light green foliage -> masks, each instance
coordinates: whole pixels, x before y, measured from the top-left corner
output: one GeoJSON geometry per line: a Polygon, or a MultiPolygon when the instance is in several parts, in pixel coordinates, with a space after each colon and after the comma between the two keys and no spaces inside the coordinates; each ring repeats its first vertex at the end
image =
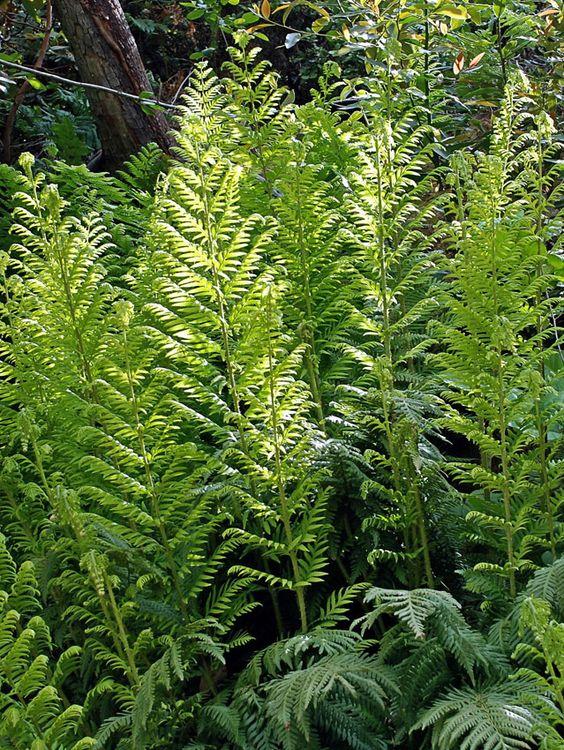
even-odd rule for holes
{"type": "Polygon", "coordinates": [[[0,593],[0,685],[2,689],[0,727],[0,744],[4,747],[39,750],[55,747],[65,750],[85,750],[95,744],[92,738],[80,737],[83,714],[82,706],[70,703],[65,691],[71,674],[79,669],[81,656],[79,647],[72,646],[56,657],[49,627],[40,615],[41,609],[33,564],[28,561],[17,568],[6,546],[6,539],[0,536],[0,573],[3,588],[0,593]]]}
{"type": "MultiPolygon", "coordinates": [[[[530,556],[536,548],[546,548],[556,557],[558,506],[556,448],[547,438],[550,415],[542,400],[549,387],[545,380],[545,361],[552,347],[552,318],[558,305],[547,294],[553,282],[543,239],[544,228],[537,214],[543,207],[521,198],[526,175],[520,170],[534,158],[535,145],[521,131],[528,118],[515,97],[515,88],[510,85],[506,102],[495,126],[491,154],[455,158],[450,179],[456,188],[457,202],[453,205],[451,229],[455,255],[447,268],[453,279],[445,300],[447,319],[435,328],[447,347],[436,357],[443,370],[444,396],[456,408],[441,421],[448,429],[463,436],[478,448],[481,464],[459,461],[451,464],[451,472],[459,480],[474,488],[467,520],[473,539],[483,538],[487,546],[500,552],[493,559],[479,562],[467,575],[471,588],[495,599],[499,579],[506,582],[511,599],[516,595],[518,577],[534,566],[530,556]]],[[[536,181],[529,166],[528,190],[533,190],[536,181]]]]}
{"type": "Polygon", "coordinates": [[[211,750],[390,750],[394,747],[464,750],[554,749],[562,718],[562,614],[561,505],[557,496],[559,427],[556,276],[559,222],[552,127],[517,94],[527,81],[511,82],[487,153],[455,153],[450,166],[436,167],[437,135],[420,109],[383,110],[375,97],[360,98],[353,116],[335,113],[338,69],[329,65],[312,102],[297,107],[243,35],[222,80],[199,65],[184,96],[175,157],[164,166],[158,149],[145,148],[117,178],[93,174],[58,163],[44,172],[25,154],[18,172],[1,173],[2,184],[17,187],[11,206],[11,244],[1,239],[0,515],[4,536],[0,545],[0,746],[24,750],[211,750]]]}
{"type": "Polygon", "coordinates": [[[520,643],[517,647],[515,654],[533,662],[545,662],[546,668],[544,676],[526,667],[519,670],[519,674],[529,677],[538,688],[540,693],[548,693],[563,714],[564,712],[564,680],[563,676],[564,666],[564,627],[562,623],[554,619],[550,602],[530,596],[525,598],[521,604],[520,619],[521,628],[531,631],[535,644],[520,643]]]}

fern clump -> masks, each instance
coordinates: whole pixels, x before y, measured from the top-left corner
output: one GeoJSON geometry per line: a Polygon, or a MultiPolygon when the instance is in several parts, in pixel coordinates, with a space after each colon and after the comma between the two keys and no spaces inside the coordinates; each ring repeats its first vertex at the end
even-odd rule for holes
{"type": "Polygon", "coordinates": [[[554,522],[559,512],[554,505],[553,448],[546,441],[548,413],[539,405],[547,388],[543,362],[550,348],[550,321],[554,305],[548,293],[551,285],[551,272],[539,274],[538,265],[546,262],[539,253],[538,224],[519,198],[522,188],[521,164],[531,156],[527,151],[528,140],[518,133],[528,116],[517,98],[514,85],[508,89],[508,97],[495,128],[491,154],[477,156],[456,155],[451,178],[458,195],[452,228],[456,252],[448,267],[452,280],[445,304],[449,316],[436,329],[447,345],[437,357],[443,371],[444,395],[455,408],[441,420],[444,426],[474,444],[479,453],[479,462],[454,461],[450,469],[455,478],[474,490],[468,499],[468,527],[471,538],[484,543],[494,554],[468,571],[468,584],[488,597],[503,597],[503,585],[514,599],[524,573],[533,569],[546,546],[555,556],[558,532],[554,522]]]}
{"type": "Polygon", "coordinates": [[[221,79],[205,65],[196,66],[178,113],[175,152],[170,158],[148,145],[115,177],[60,163],[37,165],[31,155],[21,156],[19,170],[0,170],[0,196],[10,214],[0,216],[0,674],[0,746],[20,750],[212,750],[390,750],[396,746],[441,750],[557,750],[563,712],[561,430],[558,276],[560,214],[553,121],[531,105],[527,80],[512,77],[488,144],[467,151],[450,142],[451,159],[443,161],[431,88],[419,108],[398,85],[391,64],[366,81],[343,81],[337,64],[328,63],[310,101],[297,105],[246,34],[239,33],[221,79]]]}

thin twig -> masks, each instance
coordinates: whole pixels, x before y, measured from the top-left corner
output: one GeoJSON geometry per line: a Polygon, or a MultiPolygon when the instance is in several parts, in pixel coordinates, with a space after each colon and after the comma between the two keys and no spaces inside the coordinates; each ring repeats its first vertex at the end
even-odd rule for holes
{"type": "Polygon", "coordinates": [[[54,74],[43,70],[39,70],[10,61],[4,60],[0,60],[0,65],[6,66],[29,73],[70,85],[88,89],[98,90],[118,96],[134,100],[141,104],[154,105],[169,109],[177,110],[180,106],[156,100],[143,97],[143,96],[96,84],[78,81],[54,74]]]}
{"type": "Polygon", "coordinates": [[[176,103],[184,88],[192,76],[193,70],[191,70],[185,77],[182,81],[175,94],[172,100],[172,104],[176,103]]]}
{"type": "MultiPolygon", "coordinates": [[[[27,78],[22,84],[15,96],[13,104],[7,117],[3,135],[4,145],[3,157],[6,163],[11,162],[12,140],[13,130],[18,111],[25,98],[25,96],[31,86],[27,78]]],[[[51,0],[47,0],[44,27],[44,35],[41,42],[37,58],[31,71],[37,74],[42,66],[47,52],[53,26],[52,4],[51,0]]]]}

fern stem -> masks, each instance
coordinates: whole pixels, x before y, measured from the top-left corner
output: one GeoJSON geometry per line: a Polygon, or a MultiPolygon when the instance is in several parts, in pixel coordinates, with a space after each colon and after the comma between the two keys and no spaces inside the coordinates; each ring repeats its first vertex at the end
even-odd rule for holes
{"type": "Polygon", "coordinates": [[[30,436],[30,440],[35,460],[35,463],[40,479],[50,503],[52,509],[55,510],[56,506],[55,496],[54,495],[51,487],[47,479],[40,451],[38,446],[36,437],[32,433],[30,436]]]}
{"type": "MultiPolygon", "coordinates": [[[[284,633],[284,624],[278,595],[277,591],[269,587],[269,592],[271,599],[276,627],[278,638],[282,640],[284,633]]],[[[267,573],[271,572],[268,560],[264,559],[263,564],[267,573]]]]}
{"type": "Polygon", "coordinates": [[[132,682],[135,687],[139,687],[139,676],[132,651],[129,644],[127,633],[119,608],[116,601],[110,578],[105,571],[102,572],[103,578],[106,591],[107,591],[111,610],[113,614],[124,649],[129,667],[129,675],[132,682]]]}
{"type": "MultiPolygon", "coordinates": [[[[260,138],[260,122],[257,117],[257,113],[255,103],[255,92],[252,86],[248,85],[248,92],[250,107],[250,120],[251,130],[254,130],[256,151],[258,155],[263,179],[266,187],[267,200],[270,204],[273,194],[273,188],[268,173],[267,163],[264,154],[263,144],[260,138]]],[[[250,74],[248,56],[244,50],[243,60],[244,70],[247,84],[251,81],[250,74]]]]}
{"type": "Polygon", "coordinates": [[[407,498],[410,494],[414,497],[419,543],[412,544],[409,538],[409,529],[407,523],[404,529],[404,544],[408,550],[421,546],[428,585],[433,588],[433,580],[428,539],[425,521],[424,510],[417,481],[410,490],[406,491],[400,470],[401,458],[397,453],[392,424],[393,391],[395,386],[395,365],[391,342],[391,326],[388,275],[384,221],[384,204],[382,192],[383,178],[379,147],[376,152],[377,197],[378,203],[378,253],[379,270],[378,289],[382,307],[382,335],[386,368],[386,373],[380,372],[379,377],[382,404],[383,420],[392,471],[393,482],[398,504],[401,497],[407,498]]]}
{"type": "Polygon", "coordinates": [[[424,56],[424,70],[423,74],[424,82],[424,90],[426,109],[427,110],[426,115],[428,125],[432,125],[432,113],[430,99],[430,29],[429,6],[429,0],[425,0],[424,9],[424,43],[425,47],[424,56]]]}
{"type": "Polygon", "coordinates": [[[500,437],[501,463],[503,481],[502,492],[503,499],[507,555],[509,567],[509,577],[510,595],[512,599],[516,596],[515,564],[513,530],[513,523],[511,501],[509,468],[508,464],[505,403],[504,387],[503,380],[503,362],[501,354],[499,352],[498,363],[498,371],[499,393],[498,408],[500,437]]]}
{"type": "Polygon", "coordinates": [[[547,426],[542,414],[540,399],[540,395],[535,396],[535,418],[539,440],[538,447],[539,466],[540,470],[541,490],[549,537],[550,550],[553,561],[557,559],[556,539],[555,534],[554,511],[552,501],[547,458],[548,453],[547,438],[547,426]]]}
{"type": "MultiPolygon", "coordinates": [[[[212,227],[213,222],[205,180],[200,160],[198,165],[201,191],[201,197],[204,207],[206,235],[208,246],[208,252],[211,263],[213,286],[218,313],[223,351],[223,358],[227,372],[228,382],[228,387],[231,398],[242,449],[245,454],[249,455],[242,412],[240,406],[240,396],[235,375],[235,370],[232,358],[229,336],[230,332],[224,300],[224,295],[220,278],[217,267],[217,256],[220,249],[214,239],[212,227]]],[[[248,476],[252,494],[256,496],[256,487],[252,476],[248,476]]]]}
{"type": "Polygon", "coordinates": [[[423,504],[423,500],[421,496],[420,485],[417,476],[413,481],[413,493],[415,500],[415,504],[417,516],[420,541],[422,546],[426,580],[429,588],[434,588],[435,586],[432,570],[429,543],[425,519],[425,513],[423,504]]]}
{"type": "Polygon", "coordinates": [[[317,363],[315,337],[313,331],[314,322],[312,298],[309,275],[309,266],[304,231],[304,226],[302,210],[302,196],[299,166],[297,163],[295,172],[297,199],[296,203],[297,213],[298,243],[300,258],[301,282],[306,315],[305,330],[302,325],[301,334],[302,340],[307,346],[305,356],[309,382],[315,405],[319,427],[325,431],[325,422],[324,409],[322,400],[319,370],[317,363]]]}
{"type": "Polygon", "coordinates": [[[560,687],[563,683],[562,675],[559,676],[556,672],[554,665],[552,653],[548,652],[546,648],[543,648],[545,660],[547,665],[547,670],[550,676],[553,689],[563,716],[564,716],[564,694],[562,688],[560,687]]]}
{"type": "MultiPolygon", "coordinates": [[[[483,449],[480,449],[480,466],[488,471],[491,471],[492,465],[491,459],[483,449]]],[[[488,435],[487,429],[486,422],[483,418],[480,418],[479,423],[481,432],[484,436],[488,435]]],[[[491,497],[491,493],[489,488],[485,486],[484,491],[484,497],[488,502],[491,497]]]]}
{"type": "Polygon", "coordinates": [[[126,374],[130,392],[130,397],[138,443],[143,463],[145,475],[151,503],[151,511],[157,526],[165,554],[168,568],[171,574],[179,605],[184,619],[189,614],[181,584],[178,571],[164,522],[162,518],[161,510],[150,461],[147,453],[143,427],[141,423],[139,406],[131,366],[129,354],[129,341],[125,327],[122,332],[124,348],[124,355],[126,374]]]}
{"type": "MultiPolygon", "coordinates": [[[[497,417],[498,421],[502,485],[502,491],[507,561],[509,568],[509,583],[510,595],[513,600],[516,595],[516,590],[513,518],[511,496],[507,436],[506,391],[504,376],[504,362],[502,344],[498,332],[494,343],[494,352],[496,357],[495,374],[497,381],[497,417]]],[[[501,197],[505,192],[506,166],[509,156],[509,146],[505,145],[502,152],[504,168],[501,173],[500,182],[497,186],[497,193],[494,189],[491,194],[490,211],[491,215],[489,248],[490,254],[492,287],[493,319],[499,324],[501,314],[499,306],[498,288],[500,281],[498,276],[497,239],[497,224],[500,207],[501,197]]],[[[513,101],[511,97],[509,112],[513,114],[513,101]]]]}
{"type": "MultiPolygon", "coordinates": [[[[554,522],[554,511],[552,505],[551,491],[548,470],[547,426],[542,412],[540,391],[535,398],[535,418],[539,441],[538,452],[540,469],[541,489],[549,536],[549,540],[552,559],[556,560],[557,555],[554,522]]],[[[537,160],[538,164],[537,183],[537,209],[536,226],[538,265],[536,269],[537,279],[542,278],[544,270],[542,234],[544,219],[545,198],[543,192],[544,170],[544,155],[541,128],[537,125],[537,160]]],[[[539,287],[536,298],[536,306],[538,311],[537,322],[537,349],[539,360],[538,366],[542,385],[545,384],[546,376],[543,343],[543,335],[546,328],[545,321],[541,308],[542,300],[542,292],[539,287]]]]}
{"type": "Polygon", "coordinates": [[[271,298],[269,289],[267,296],[267,330],[269,373],[269,387],[275,461],[276,477],[282,520],[288,548],[288,555],[290,559],[294,580],[302,632],[308,632],[308,623],[304,592],[300,584],[301,580],[298,561],[294,546],[294,541],[291,523],[291,517],[282,476],[282,466],[278,432],[278,424],[274,385],[274,373],[271,322],[271,298]]]}
{"type": "MultiPolygon", "coordinates": [[[[109,609],[103,593],[99,589],[93,576],[89,575],[91,585],[95,589],[101,609],[105,619],[117,652],[122,661],[129,661],[127,657],[127,650],[125,649],[121,634],[116,630],[110,609],[109,609]]],[[[133,686],[139,682],[134,679],[133,672],[128,672],[128,676],[130,683],[133,686]]]]}
{"type": "Polygon", "coordinates": [[[54,247],[56,259],[59,266],[65,297],[71,320],[72,327],[83,374],[83,376],[88,384],[91,391],[92,400],[96,402],[96,392],[92,373],[87,355],[82,333],[78,324],[75,305],[72,294],[66,261],[64,255],[61,251],[58,236],[54,242],[54,247]]]}
{"type": "MultiPolygon", "coordinates": [[[[509,567],[509,579],[510,595],[513,600],[516,595],[515,565],[513,527],[513,516],[511,502],[510,481],[507,444],[507,423],[505,401],[505,386],[503,374],[504,365],[501,346],[499,342],[496,347],[497,360],[498,402],[498,410],[502,479],[503,483],[502,488],[507,556],[509,567]]],[[[497,287],[498,283],[495,247],[495,215],[494,224],[491,230],[492,236],[491,242],[493,270],[493,291],[495,315],[499,318],[499,312],[497,296],[497,287]]]]}
{"type": "Polygon", "coordinates": [[[501,16],[504,10],[504,4],[503,0],[499,5],[499,10],[496,16],[496,45],[500,61],[502,74],[502,79],[504,87],[506,86],[508,81],[507,72],[507,67],[504,52],[504,47],[502,35],[501,20],[501,16]]]}

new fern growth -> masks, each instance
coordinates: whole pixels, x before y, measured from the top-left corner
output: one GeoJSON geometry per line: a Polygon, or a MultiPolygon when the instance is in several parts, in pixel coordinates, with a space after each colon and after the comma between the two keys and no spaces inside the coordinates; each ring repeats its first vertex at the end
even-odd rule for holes
{"type": "Polygon", "coordinates": [[[454,159],[452,178],[459,201],[453,208],[452,232],[455,254],[448,267],[451,280],[450,292],[445,300],[447,319],[437,330],[447,349],[437,356],[443,370],[446,398],[458,408],[442,420],[448,429],[463,436],[478,448],[479,462],[462,461],[451,464],[453,476],[475,490],[469,497],[470,508],[467,519],[471,536],[496,552],[490,560],[478,563],[468,575],[469,586],[495,599],[497,581],[505,581],[511,598],[516,597],[521,573],[530,570],[545,543],[547,529],[550,549],[554,552],[555,539],[553,510],[548,472],[549,458],[544,418],[539,407],[540,394],[546,387],[542,382],[542,354],[539,361],[539,349],[548,336],[550,304],[545,298],[551,276],[539,272],[539,231],[532,215],[515,196],[522,191],[522,178],[518,175],[528,140],[518,132],[528,118],[512,84],[495,129],[491,152],[476,157],[460,154],[454,159]],[[536,430],[526,429],[526,423],[537,425],[536,430]],[[538,508],[544,506],[544,523],[538,508]]]}
{"type": "Polygon", "coordinates": [[[426,110],[405,108],[412,89],[397,92],[392,62],[364,86],[342,81],[336,63],[328,63],[310,102],[297,106],[242,33],[220,80],[204,64],[195,67],[180,110],[174,158],[149,145],[116,177],[48,161],[43,172],[24,154],[18,170],[0,169],[0,198],[12,212],[0,224],[0,747],[21,750],[390,750],[395,747],[441,750],[557,750],[562,726],[562,560],[560,352],[557,290],[560,216],[553,125],[547,115],[531,110],[526,79],[512,78],[486,153],[454,150],[449,166],[435,168],[440,152],[426,110]]]}

